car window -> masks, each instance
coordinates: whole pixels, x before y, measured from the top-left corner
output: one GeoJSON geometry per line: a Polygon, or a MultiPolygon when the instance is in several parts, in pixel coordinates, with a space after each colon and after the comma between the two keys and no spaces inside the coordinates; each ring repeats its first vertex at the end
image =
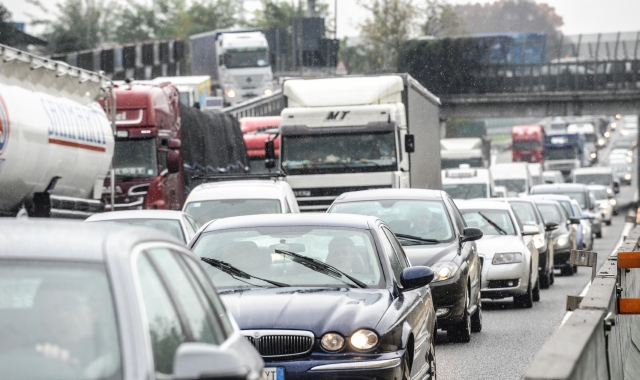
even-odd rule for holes
{"type": "Polygon", "coordinates": [[[223,341],[220,337],[220,334],[214,334],[212,330],[212,315],[210,307],[204,301],[202,292],[195,291],[198,287],[193,277],[188,278],[183,266],[180,265],[174,253],[167,249],[153,249],[149,251],[160,270],[164,273],[167,283],[175,293],[177,301],[180,305],[189,325],[191,334],[196,342],[215,344],[219,344],[223,341]]]}
{"type": "Polygon", "coordinates": [[[541,222],[538,217],[533,205],[528,202],[510,201],[509,203],[519,221],[524,225],[534,226],[538,226],[541,222]]]}
{"type": "Polygon", "coordinates": [[[555,223],[560,224],[565,221],[562,216],[561,211],[555,205],[549,204],[538,204],[538,208],[543,217],[545,223],[555,223]]]}
{"type": "Polygon", "coordinates": [[[464,230],[465,227],[467,226],[465,221],[457,207],[453,201],[449,198],[446,199],[449,203],[452,209],[454,222],[456,225],[460,234],[462,234],[464,230]]]}
{"type": "Polygon", "coordinates": [[[402,267],[404,269],[410,266],[409,262],[403,249],[401,244],[398,241],[395,235],[388,229],[383,227],[382,229],[389,240],[390,241],[402,267]]]}
{"type": "Polygon", "coordinates": [[[150,337],[154,359],[155,369],[159,373],[169,374],[173,373],[173,358],[178,347],[186,338],[176,309],[165,287],[158,274],[145,254],[141,254],[137,260],[137,270],[142,299],[147,320],[147,326],[150,337]]]}
{"type": "Polygon", "coordinates": [[[190,224],[193,229],[197,232],[200,229],[201,225],[195,219],[188,215],[184,215],[186,219],[190,224]]]}
{"type": "Polygon", "coordinates": [[[395,252],[390,238],[384,233],[379,234],[380,238],[383,248],[384,252],[388,258],[394,275],[395,280],[398,286],[401,287],[401,273],[404,268],[395,252]]]}
{"type": "Polygon", "coordinates": [[[196,231],[191,224],[187,219],[187,218],[183,216],[183,222],[186,228],[187,232],[187,242],[195,235],[196,231]]]}

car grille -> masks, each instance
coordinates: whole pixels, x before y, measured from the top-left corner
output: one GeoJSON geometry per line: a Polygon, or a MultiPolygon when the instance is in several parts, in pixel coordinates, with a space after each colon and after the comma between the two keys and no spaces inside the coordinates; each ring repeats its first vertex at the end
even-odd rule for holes
{"type": "Polygon", "coordinates": [[[336,198],[342,194],[348,192],[385,188],[391,188],[391,186],[382,185],[384,186],[342,187],[322,188],[310,188],[292,189],[295,195],[301,212],[322,212],[326,211],[336,198]]]}
{"type": "Polygon", "coordinates": [[[262,357],[267,358],[300,356],[308,353],[312,350],[314,342],[314,336],[311,332],[303,331],[264,330],[243,330],[242,333],[250,343],[254,345],[262,357]]]}
{"type": "Polygon", "coordinates": [[[489,289],[498,288],[509,288],[518,287],[520,283],[520,279],[513,279],[511,280],[489,280],[488,285],[489,289]],[[513,284],[509,285],[509,283],[510,282],[513,284]]]}

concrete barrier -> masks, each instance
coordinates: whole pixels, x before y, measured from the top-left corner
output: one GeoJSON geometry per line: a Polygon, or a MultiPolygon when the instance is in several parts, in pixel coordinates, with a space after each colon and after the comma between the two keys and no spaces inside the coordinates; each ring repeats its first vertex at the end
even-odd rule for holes
{"type": "Polygon", "coordinates": [[[640,298],[640,269],[617,270],[617,254],[621,251],[633,251],[638,249],[640,241],[640,225],[631,230],[619,249],[610,256],[600,269],[579,306],[557,332],[543,347],[529,367],[524,377],[525,380],[579,380],[586,379],[615,380],[619,379],[630,380],[640,379],[640,315],[616,315],[616,300],[619,289],[623,298],[640,298]]]}

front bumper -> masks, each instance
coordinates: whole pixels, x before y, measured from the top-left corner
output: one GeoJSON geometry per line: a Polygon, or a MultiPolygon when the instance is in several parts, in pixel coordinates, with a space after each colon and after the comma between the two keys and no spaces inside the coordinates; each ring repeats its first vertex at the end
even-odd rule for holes
{"type": "Polygon", "coordinates": [[[265,361],[265,368],[274,367],[283,367],[285,380],[308,379],[386,379],[402,378],[402,359],[405,349],[393,352],[376,354],[344,353],[340,354],[318,353],[314,352],[309,356],[303,358],[287,360],[265,361]]]}
{"type": "Polygon", "coordinates": [[[490,263],[484,265],[482,279],[481,294],[483,298],[497,299],[526,293],[528,288],[529,270],[528,264],[524,261],[519,263],[494,265],[490,263]],[[513,285],[509,285],[510,281],[513,285]]]}
{"type": "Polygon", "coordinates": [[[459,269],[452,278],[437,282],[433,282],[429,285],[431,290],[433,300],[436,311],[436,315],[438,315],[438,309],[448,309],[443,314],[437,317],[437,324],[438,328],[445,329],[460,322],[464,314],[465,302],[464,297],[466,289],[466,273],[462,273],[459,269]]]}

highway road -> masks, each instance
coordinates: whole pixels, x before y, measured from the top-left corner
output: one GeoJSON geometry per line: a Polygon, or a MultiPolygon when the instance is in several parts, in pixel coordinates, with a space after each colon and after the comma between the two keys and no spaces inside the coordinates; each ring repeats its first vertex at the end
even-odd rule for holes
{"type": "MultiPolygon", "coordinates": [[[[484,324],[482,332],[472,335],[471,343],[461,344],[448,343],[445,333],[439,332],[436,350],[438,380],[463,380],[468,379],[507,380],[520,379],[533,359],[544,344],[559,328],[565,315],[566,295],[578,295],[590,283],[590,268],[579,268],[578,274],[570,277],[560,277],[558,269],[555,273],[555,283],[548,290],[541,290],[541,300],[533,305],[532,309],[517,309],[513,307],[511,298],[503,300],[483,300],[484,324]]],[[[619,242],[625,222],[626,210],[613,218],[612,226],[603,226],[603,238],[595,240],[594,250],[598,253],[598,266],[599,268],[619,242]]],[[[622,187],[618,200],[622,204],[632,201],[635,185],[622,187]]],[[[509,162],[511,152],[507,151],[498,155],[496,162],[509,162]]],[[[605,157],[608,149],[604,149],[600,155],[605,157]]]]}

